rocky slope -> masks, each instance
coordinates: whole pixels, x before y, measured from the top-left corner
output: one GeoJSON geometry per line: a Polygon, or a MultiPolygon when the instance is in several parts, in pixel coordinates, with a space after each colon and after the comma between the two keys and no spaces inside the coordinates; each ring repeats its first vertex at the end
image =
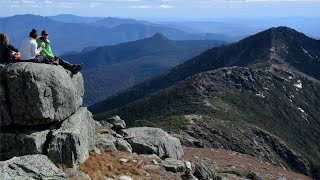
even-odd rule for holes
{"type": "Polygon", "coordinates": [[[281,27],[270,29],[231,45],[224,47],[214,48],[183,64],[173,69],[167,74],[155,78],[108,99],[91,108],[99,112],[102,108],[110,111],[96,115],[96,119],[102,119],[113,114],[118,114],[128,120],[129,126],[142,125],[163,127],[167,130],[180,134],[180,138],[185,145],[193,146],[223,148],[253,155],[276,165],[293,169],[299,172],[319,178],[319,142],[316,138],[320,136],[319,125],[319,112],[318,101],[320,97],[319,90],[319,41],[310,38],[289,28],[281,27]],[[238,65],[235,67],[217,68],[238,65]]]}
{"type": "Polygon", "coordinates": [[[0,135],[0,161],[8,160],[0,163],[0,179],[17,179],[21,178],[36,179],[65,179],[68,177],[60,170],[55,166],[63,166],[72,168],[78,166],[88,158],[89,152],[95,146],[95,127],[92,115],[86,108],[82,107],[83,95],[83,79],[80,73],[74,75],[60,66],[34,63],[15,63],[4,66],[0,66],[0,125],[1,130],[0,135]]]}

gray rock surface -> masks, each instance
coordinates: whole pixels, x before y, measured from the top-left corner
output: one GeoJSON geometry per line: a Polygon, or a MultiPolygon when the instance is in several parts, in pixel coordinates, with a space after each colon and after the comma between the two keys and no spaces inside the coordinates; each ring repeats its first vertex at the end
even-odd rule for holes
{"type": "Polygon", "coordinates": [[[161,158],[167,158],[178,159],[182,157],[184,155],[182,147],[179,139],[171,136],[167,133],[161,129],[157,128],[143,127],[138,127],[136,128],[123,129],[122,132],[126,134],[130,137],[132,137],[127,140],[131,145],[132,147],[134,152],[136,152],[140,154],[156,154],[161,158]]]}
{"type": "Polygon", "coordinates": [[[90,176],[76,169],[72,168],[68,168],[63,171],[67,174],[68,178],[68,179],[79,180],[92,180],[90,176]]]}
{"type": "Polygon", "coordinates": [[[201,162],[197,162],[195,165],[195,169],[194,176],[195,176],[200,180],[221,180],[221,177],[215,172],[209,168],[206,164],[201,162]]]}
{"type": "Polygon", "coordinates": [[[107,119],[107,122],[113,125],[112,129],[113,128],[115,130],[125,129],[126,127],[125,121],[121,119],[118,115],[116,115],[107,119]]]}
{"type": "Polygon", "coordinates": [[[83,83],[83,79],[81,73],[74,75],[60,66],[37,63],[16,63],[5,66],[1,71],[0,78],[0,126],[5,126],[13,124],[24,125],[41,125],[64,120],[74,113],[82,105],[84,92],[83,83]]]}
{"type": "Polygon", "coordinates": [[[117,149],[115,145],[116,141],[116,139],[113,135],[107,134],[99,134],[97,135],[96,136],[96,141],[95,145],[98,147],[102,147],[108,150],[111,150],[116,151],[117,149]]]}
{"type": "Polygon", "coordinates": [[[68,176],[59,169],[44,155],[27,155],[29,156],[15,157],[9,160],[0,162],[0,179],[5,180],[23,180],[31,180],[36,179],[49,180],[66,180],[68,176]]]}
{"type": "Polygon", "coordinates": [[[32,131],[23,133],[16,134],[12,133],[0,133],[0,159],[2,160],[6,160],[11,158],[15,156],[20,156],[32,154],[43,154],[45,150],[44,147],[47,137],[49,130],[44,130],[46,131],[42,131],[36,132],[32,131]]]}
{"type": "Polygon", "coordinates": [[[95,145],[95,124],[92,118],[92,114],[85,108],[80,108],[76,113],[63,122],[61,128],[57,130],[52,133],[52,140],[49,145],[48,152],[48,157],[56,164],[64,164],[68,167],[73,167],[78,165],[87,159],[89,155],[89,150],[93,149],[95,145]]]}
{"type": "Polygon", "coordinates": [[[146,164],[143,168],[143,169],[150,170],[157,170],[161,169],[161,165],[149,164],[147,166],[146,164]]]}
{"type": "Polygon", "coordinates": [[[121,138],[117,138],[115,144],[115,145],[117,149],[117,150],[122,151],[124,151],[132,153],[132,148],[130,144],[125,140],[121,138]]]}
{"type": "Polygon", "coordinates": [[[170,171],[175,173],[178,172],[184,172],[186,168],[184,162],[180,160],[172,159],[168,158],[164,160],[161,164],[167,171],[170,171]]]}

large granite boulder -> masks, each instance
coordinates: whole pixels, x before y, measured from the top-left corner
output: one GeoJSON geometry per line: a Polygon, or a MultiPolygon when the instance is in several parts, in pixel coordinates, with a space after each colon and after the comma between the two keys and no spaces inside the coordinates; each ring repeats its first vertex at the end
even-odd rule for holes
{"type": "Polygon", "coordinates": [[[120,130],[125,134],[127,134],[128,141],[132,147],[133,151],[140,154],[156,154],[161,158],[168,158],[177,159],[181,158],[184,154],[181,144],[179,139],[171,136],[167,133],[161,129],[157,128],[143,127],[138,127],[136,128],[132,128],[120,130]]]}
{"type": "Polygon", "coordinates": [[[74,75],[60,66],[51,65],[39,63],[13,63],[2,68],[0,74],[0,126],[6,126],[14,124],[19,125],[28,125],[30,126],[48,124],[52,122],[56,122],[63,121],[77,111],[78,108],[82,105],[84,92],[82,74],[78,73],[74,75]]]}
{"type": "Polygon", "coordinates": [[[0,133],[0,160],[6,160],[11,158],[15,156],[20,156],[32,154],[41,154],[45,153],[46,149],[45,144],[47,141],[47,137],[50,131],[51,130],[46,130],[42,131],[32,131],[21,133],[0,133]]]}
{"type": "Polygon", "coordinates": [[[56,164],[63,164],[69,167],[74,167],[85,161],[89,155],[89,151],[95,147],[95,124],[93,120],[92,115],[86,108],[80,108],[76,113],[63,122],[61,128],[60,128],[52,133],[51,142],[50,140],[48,151],[48,157],[56,164]]]}
{"type": "Polygon", "coordinates": [[[64,173],[59,169],[44,155],[27,155],[29,156],[15,157],[9,160],[0,162],[0,179],[4,180],[23,179],[33,180],[37,179],[48,180],[66,180],[68,179],[66,174],[64,173]]]}

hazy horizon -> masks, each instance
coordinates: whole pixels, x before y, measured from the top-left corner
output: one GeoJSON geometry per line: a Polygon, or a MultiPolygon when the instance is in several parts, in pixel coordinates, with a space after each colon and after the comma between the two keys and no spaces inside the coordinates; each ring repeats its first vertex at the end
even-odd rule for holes
{"type": "Polygon", "coordinates": [[[320,0],[233,0],[148,0],[71,0],[67,2],[60,0],[1,0],[0,3],[2,9],[0,13],[0,17],[6,17],[21,14],[32,14],[44,16],[51,16],[61,14],[70,14],[89,17],[111,17],[130,18],[150,20],[203,20],[237,18],[251,18],[255,19],[268,18],[287,18],[302,17],[306,18],[311,17],[320,17],[318,12],[320,8],[320,0]]]}

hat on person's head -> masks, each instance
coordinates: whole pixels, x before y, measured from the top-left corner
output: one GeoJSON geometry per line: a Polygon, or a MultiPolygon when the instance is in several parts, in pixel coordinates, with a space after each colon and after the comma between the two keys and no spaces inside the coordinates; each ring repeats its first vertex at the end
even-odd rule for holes
{"type": "Polygon", "coordinates": [[[43,30],[41,34],[44,35],[48,35],[48,31],[47,30],[43,30]]]}

